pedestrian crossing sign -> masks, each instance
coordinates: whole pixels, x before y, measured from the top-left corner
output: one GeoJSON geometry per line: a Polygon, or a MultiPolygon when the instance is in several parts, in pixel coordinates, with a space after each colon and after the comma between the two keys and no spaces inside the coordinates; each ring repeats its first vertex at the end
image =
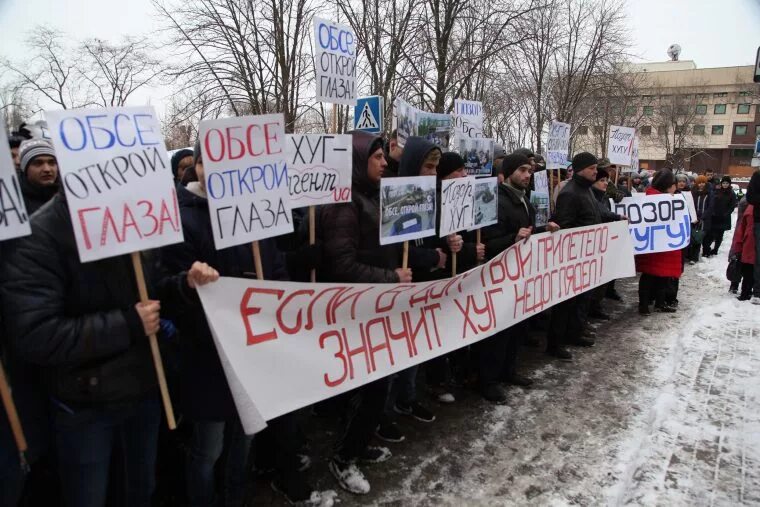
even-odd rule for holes
{"type": "Polygon", "coordinates": [[[356,105],[354,109],[354,129],[377,134],[382,133],[383,127],[383,98],[379,96],[370,96],[366,97],[358,97],[356,105]]]}

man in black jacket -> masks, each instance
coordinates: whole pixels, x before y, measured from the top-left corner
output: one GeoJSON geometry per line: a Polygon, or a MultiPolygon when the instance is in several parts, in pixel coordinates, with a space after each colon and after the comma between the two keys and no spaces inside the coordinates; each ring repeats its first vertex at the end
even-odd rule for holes
{"type": "Polygon", "coordinates": [[[760,305],[760,170],[756,170],[753,174],[747,188],[746,198],[748,203],[754,206],[754,214],[754,234],[756,258],[754,268],[754,274],[753,297],[751,301],[753,304],[760,305]]]}
{"type": "MultiPolygon", "coordinates": [[[[514,153],[506,157],[502,163],[500,171],[504,179],[498,188],[498,223],[484,229],[483,236],[487,256],[490,260],[517,242],[528,239],[533,232],[556,231],[560,228],[551,221],[546,227],[536,228],[536,211],[525,193],[530,183],[532,166],[529,158],[523,154],[514,153]]],[[[517,374],[517,357],[519,352],[520,340],[529,329],[524,321],[480,342],[479,349],[480,388],[484,398],[495,403],[503,403],[507,399],[498,386],[498,381],[504,376],[509,384],[527,386],[533,381],[517,374]]]]}
{"type": "MultiPolygon", "coordinates": [[[[572,161],[573,179],[559,192],[553,220],[563,229],[599,224],[603,222],[601,211],[591,189],[596,180],[597,168],[597,158],[588,152],[581,152],[574,156],[572,161]]],[[[592,346],[594,341],[582,337],[587,298],[587,294],[580,294],[554,306],[552,310],[547,338],[547,354],[568,361],[572,360],[572,354],[565,348],[565,344],[584,346],[592,346]]]]}
{"type": "Polygon", "coordinates": [[[2,266],[2,305],[5,327],[10,343],[20,360],[39,367],[46,381],[46,388],[50,401],[64,504],[74,506],[105,506],[112,449],[117,442],[123,443],[124,472],[126,479],[126,506],[149,506],[154,488],[156,448],[161,411],[154,368],[147,336],[158,332],[161,304],[166,310],[189,295],[194,287],[214,279],[214,271],[200,263],[192,263],[186,272],[155,285],[154,295],[161,299],[139,304],[136,281],[129,256],[124,255],[86,263],[80,263],[67,203],[63,194],[59,193],[31,219],[32,235],[13,241],[4,252],[7,256],[2,266]]]}

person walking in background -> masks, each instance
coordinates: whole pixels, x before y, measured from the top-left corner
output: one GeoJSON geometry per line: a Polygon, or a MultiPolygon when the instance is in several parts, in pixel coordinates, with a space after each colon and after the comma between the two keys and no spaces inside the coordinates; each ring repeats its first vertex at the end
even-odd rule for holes
{"type": "Polygon", "coordinates": [[[753,230],[755,246],[755,259],[753,279],[754,278],[752,303],[760,305],[760,170],[756,170],[753,174],[747,188],[746,198],[748,203],[753,206],[753,230]]]}
{"type": "Polygon", "coordinates": [[[721,180],[719,187],[714,192],[709,223],[702,246],[703,256],[708,257],[717,254],[722,243],[725,231],[731,229],[731,216],[737,204],[737,198],[731,186],[731,178],[725,175],[721,180]]]}

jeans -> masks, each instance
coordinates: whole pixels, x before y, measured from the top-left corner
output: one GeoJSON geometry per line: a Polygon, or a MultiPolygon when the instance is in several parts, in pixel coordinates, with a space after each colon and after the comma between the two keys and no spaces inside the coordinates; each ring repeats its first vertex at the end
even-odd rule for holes
{"type": "Polygon", "coordinates": [[[114,407],[81,409],[71,413],[58,407],[54,408],[54,427],[63,500],[65,504],[74,507],[101,507],[105,505],[108,486],[109,470],[114,445],[121,445],[123,460],[123,487],[126,505],[133,506],[150,506],[155,484],[155,468],[158,432],[161,416],[160,404],[156,396],[141,401],[114,407]]]}
{"type": "Polygon", "coordinates": [[[342,461],[351,461],[360,457],[364,452],[373,434],[381,419],[388,394],[388,381],[386,377],[357,388],[350,393],[349,410],[346,427],[344,433],[336,447],[336,453],[342,461]]]}
{"type": "Polygon", "coordinates": [[[754,276],[753,295],[756,297],[760,297],[760,222],[755,221],[753,230],[755,243],[755,253],[756,255],[754,267],[754,276]]]}
{"type": "Polygon", "coordinates": [[[247,463],[252,436],[246,436],[239,419],[227,421],[203,421],[191,423],[193,426],[186,467],[188,505],[202,507],[221,505],[228,507],[237,507],[243,505],[245,490],[247,463]],[[220,501],[216,497],[215,466],[219,463],[222,468],[222,488],[220,501]]]}

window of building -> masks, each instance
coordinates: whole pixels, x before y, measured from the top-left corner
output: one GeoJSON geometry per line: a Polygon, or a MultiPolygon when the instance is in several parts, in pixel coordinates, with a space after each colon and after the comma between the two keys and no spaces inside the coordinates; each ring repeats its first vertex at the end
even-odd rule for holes
{"type": "Polygon", "coordinates": [[[696,105],[696,106],[695,110],[696,114],[703,115],[707,114],[707,105],[703,104],[699,104],[701,105],[696,105]]]}
{"type": "Polygon", "coordinates": [[[637,106],[627,106],[626,111],[626,116],[635,116],[637,113],[637,106]]]}
{"type": "Polygon", "coordinates": [[[588,126],[579,126],[577,131],[578,135],[587,135],[588,133],[588,126]]]}
{"type": "Polygon", "coordinates": [[[740,91],[739,94],[739,96],[744,97],[751,96],[751,92],[749,91],[740,91]]]}
{"type": "MultiPolygon", "coordinates": [[[[654,107],[652,106],[644,106],[643,108],[643,112],[644,116],[653,116],[654,112],[654,107]]],[[[760,106],[758,106],[759,107],[760,109],[760,106]]]]}
{"type": "Polygon", "coordinates": [[[686,129],[684,125],[676,125],[674,128],[675,133],[679,135],[681,135],[685,133],[686,131],[686,129]]]}
{"type": "Polygon", "coordinates": [[[726,112],[726,104],[715,104],[714,107],[714,114],[725,114],[726,112]]]}
{"type": "Polygon", "coordinates": [[[709,94],[700,94],[696,96],[696,97],[701,100],[709,100],[710,96],[709,94]]]}
{"type": "MultiPolygon", "coordinates": [[[[642,126],[640,130],[640,134],[643,136],[647,136],[651,135],[652,129],[652,127],[650,126],[642,126]]],[[[757,127],[760,128],[760,126],[757,127]]]]}
{"type": "Polygon", "coordinates": [[[733,150],[732,151],[732,155],[737,158],[752,158],[754,151],[753,149],[735,149],[733,150]]]}
{"type": "Polygon", "coordinates": [[[688,111],[689,109],[688,105],[684,104],[682,104],[677,106],[676,111],[678,115],[682,115],[683,116],[688,115],[688,111]]]}
{"type": "Polygon", "coordinates": [[[738,104],[737,107],[737,113],[740,114],[749,114],[750,112],[750,106],[749,102],[744,104],[738,104]]]}
{"type": "Polygon", "coordinates": [[[713,96],[715,98],[720,98],[727,97],[727,92],[721,92],[719,93],[714,93],[713,96]]]}
{"type": "Polygon", "coordinates": [[[642,100],[647,101],[651,101],[655,98],[654,97],[653,95],[643,95],[642,98],[642,100]]]}
{"type": "Polygon", "coordinates": [[[696,135],[705,135],[705,125],[694,125],[693,128],[693,134],[696,135]]]}
{"type": "Polygon", "coordinates": [[[722,125],[713,125],[711,129],[711,134],[714,135],[723,135],[724,131],[724,126],[722,125]]]}
{"type": "Polygon", "coordinates": [[[664,116],[668,116],[671,114],[672,108],[670,105],[664,105],[660,106],[660,114],[664,116]]]}
{"type": "Polygon", "coordinates": [[[594,126],[593,129],[594,134],[598,134],[596,135],[602,134],[603,131],[602,126],[594,126]]]}
{"type": "Polygon", "coordinates": [[[738,136],[743,136],[747,134],[747,126],[745,125],[736,125],[734,129],[734,134],[738,136]]]}
{"type": "Polygon", "coordinates": [[[657,131],[659,136],[664,136],[668,135],[668,130],[666,126],[658,126],[657,131]]]}

